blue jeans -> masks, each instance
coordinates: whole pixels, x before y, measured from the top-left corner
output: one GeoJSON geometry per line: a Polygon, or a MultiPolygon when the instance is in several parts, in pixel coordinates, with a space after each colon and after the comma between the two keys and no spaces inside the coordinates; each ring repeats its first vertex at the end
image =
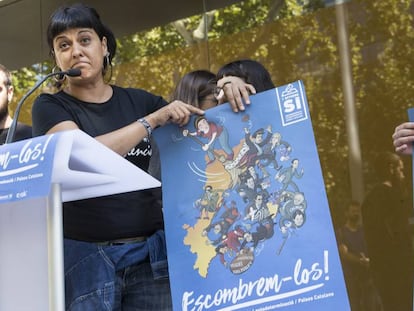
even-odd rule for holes
{"type": "Polygon", "coordinates": [[[65,281],[65,290],[66,310],[71,311],[126,311],[151,310],[155,311],[172,310],[172,304],[168,273],[164,232],[159,231],[145,241],[128,244],[109,246],[100,246],[93,243],[64,239],[65,281]]]}

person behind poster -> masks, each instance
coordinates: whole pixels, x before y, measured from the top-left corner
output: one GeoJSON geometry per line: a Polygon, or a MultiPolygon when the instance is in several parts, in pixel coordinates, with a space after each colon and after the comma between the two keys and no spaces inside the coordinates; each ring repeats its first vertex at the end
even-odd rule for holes
{"type": "Polygon", "coordinates": [[[236,112],[245,110],[244,104],[250,104],[250,100],[249,96],[261,92],[274,88],[275,86],[268,71],[260,62],[249,59],[241,59],[226,64],[221,67],[216,75],[208,70],[195,70],[187,73],[180,79],[175,88],[172,95],[171,100],[180,100],[205,110],[227,102],[231,105],[232,109],[236,112]]]}
{"type": "MultiPolygon", "coordinates": [[[[9,113],[9,104],[13,98],[14,88],[12,84],[12,74],[4,65],[0,64],[0,145],[4,144],[6,140],[8,132],[13,120],[9,113]]],[[[16,127],[15,138],[14,140],[17,141],[27,139],[32,137],[32,130],[31,126],[18,122],[16,127]]]]}
{"type": "Polygon", "coordinates": [[[361,212],[361,204],[357,201],[352,201],[346,206],[345,215],[345,222],[337,231],[337,237],[339,249],[351,307],[353,311],[380,311],[381,307],[377,293],[373,283],[371,274],[369,270],[369,260],[366,247],[365,236],[363,230],[361,212]]]}
{"type": "Polygon", "coordinates": [[[180,100],[186,103],[191,104],[201,109],[205,110],[209,109],[218,105],[218,101],[214,95],[214,91],[216,87],[216,76],[213,72],[206,70],[194,70],[184,75],[180,80],[173,91],[172,100],[180,100]]]}
{"type": "Polygon", "coordinates": [[[378,182],[362,201],[362,216],[368,254],[373,279],[380,295],[384,311],[404,311],[413,309],[413,275],[414,261],[409,220],[412,208],[405,189],[404,167],[401,158],[396,154],[389,152],[383,152],[378,154],[374,162],[374,168],[378,176],[378,182]]]}
{"type": "MultiPolygon", "coordinates": [[[[219,101],[216,94],[222,90],[221,96],[223,101],[228,101],[235,112],[239,111],[244,109],[243,103],[250,103],[249,95],[257,93],[254,86],[244,82],[243,80],[237,77],[227,77],[227,81],[223,82],[221,87],[217,87],[217,81],[216,76],[212,71],[201,69],[188,72],[182,76],[174,89],[170,101],[179,100],[204,110],[207,110],[218,105],[219,101]],[[226,85],[230,86],[231,83],[231,87],[225,87],[226,85]],[[240,95],[235,96],[236,93],[240,95]]],[[[149,165],[148,172],[157,179],[161,180],[161,170],[159,156],[159,151],[155,141],[151,139],[152,154],[149,165]]],[[[234,184],[237,184],[239,170],[235,169],[232,173],[235,180],[234,184]]],[[[228,161],[222,157],[218,159],[223,162],[228,161]]],[[[160,196],[160,205],[161,203],[161,188],[159,188],[160,196]]],[[[201,146],[202,142],[197,141],[201,146]]]]}
{"type": "MultiPolygon", "coordinates": [[[[224,65],[218,70],[217,77],[217,87],[216,94],[220,103],[227,101],[238,100],[244,93],[240,91],[241,87],[236,87],[238,80],[254,86],[255,92],[250,93],[253,94],[276,88],[275,87],[270,74],[266,68],[259,62],[251,59],[240,59],[228,63],[224,65]],[[228,83],[231,89],[225,93],[222,90],[228,83]]],[[[250,104],[248,100],[247,104],[250,104]]]]}

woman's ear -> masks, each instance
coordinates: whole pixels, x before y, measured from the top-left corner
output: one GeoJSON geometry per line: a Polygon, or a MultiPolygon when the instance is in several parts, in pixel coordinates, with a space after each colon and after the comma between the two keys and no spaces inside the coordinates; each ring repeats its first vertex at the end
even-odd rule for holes
{"type": "Polygon", "coordinates": [[[101,41],[102,43],[103,55],[107,55],[109,53],[107,43],[107,38],[104,36],[101,41]]]}

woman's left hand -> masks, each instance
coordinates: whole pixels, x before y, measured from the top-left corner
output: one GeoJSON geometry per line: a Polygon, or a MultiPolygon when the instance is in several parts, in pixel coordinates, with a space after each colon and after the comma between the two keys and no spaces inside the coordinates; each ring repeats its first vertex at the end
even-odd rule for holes
{"type": "Polygon", "coordinates": [[[219,93],[217,94],[217,98],[220,104],[221,104],[227,101],[231,106],[231,107],[234,112],[243,111],[245,110],[245,104],[250,105],[250,100],[249,95],[257,93],[253,85],[247,83],[242,79],[238,77],[234,76],[225,76],[218,81],[217,84],[218,89],[220,89],[219,93]]]}

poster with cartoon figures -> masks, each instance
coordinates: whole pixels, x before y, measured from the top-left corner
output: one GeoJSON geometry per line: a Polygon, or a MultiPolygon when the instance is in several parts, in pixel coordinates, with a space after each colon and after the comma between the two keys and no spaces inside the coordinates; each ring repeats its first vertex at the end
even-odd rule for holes
{"type": "Polygon", "coordinates": [[[316,146],[303,83],[297,81],[281,87],[251,96],[251,104],[244,112],[234,113],[227,104],[208,110],[204,116],[195,117],[184,127],[169,125],[156,130],[154,135],[159,146],[161,155],[163,198],[169,267],[174,310],[196,311],[213,310],[300,310],[315,311],[350,310],[316,146]]]}

